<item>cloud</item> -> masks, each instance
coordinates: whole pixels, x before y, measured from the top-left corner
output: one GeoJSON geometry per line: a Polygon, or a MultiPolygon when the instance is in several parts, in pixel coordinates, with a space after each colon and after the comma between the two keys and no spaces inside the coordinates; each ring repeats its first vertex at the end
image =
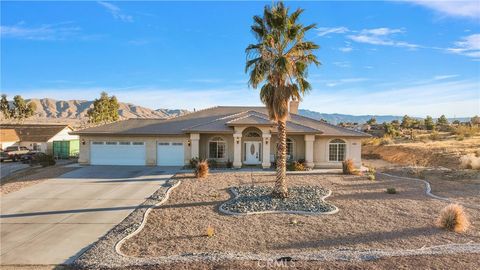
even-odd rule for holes
{"type": "Polygon", "coordinates": [[[417,0],[405,0],[408,2],[414,3],[414,4],[423,6],[427,8],[431,9],[441,14],[453,17],[463,17],[467,18],[480,19],[480,5],[477,0],[469,1],[439,1],[417,0]]]}
{"type": "Polygon", "coordinates": [[[461,40],[454,43],[455,47],[445,49],[449,52],[462,55],[474,58],[475,59],[480,59],[480,34],[473,34],[462,38],[461,40]]]}
{"type": "Polygon", "coordinates": [[[361,30],[358,34],[352,34],[347,36],[350,40],[360,43],[364,43],[374,45],[390,46],[399,47],[403,47],[411,49],[419,48],[421,46],[403,41],[399,41],[392,39],[392,35],[406,32],[402,29],[392,29],[383,27],[381,28],[365,29],[361,30]]]}
{"type": "Polygon", "coordinates": [[[345,52],[350,52],[354,49],[351,47],[346,46],[348,47],[343,47],[339,48],[340,51],[345,52]]]}
{"type": "Polygon", "coordinates": [[[341,79],[332,81],[328,81],[326,84],[326,86],[330,87],[334,87],[346,84],[353,83],[363,82],[368,80],[370,79],[364,78],[343,78],[345,79],[341,79]]]}
{"type": "Polygon", "coordinates": [[[345,27],[320,27],[316,29],[318,31],[317,35],[320,36],[326,36],[330,34],[342,34],[350,31],[349,30],[349,29],[345,27]]]}
{"type": "Polygon", "coordinates": [[[44,24],[40,26],[34,27],[29,27],[24,25],[24,23],[20,23],[15,25],[9,26],[4,25],[0,26],[0,33],[2,38],[11,38],[31,40],[64,40],[74,38],[79,38],[86,39],[89,37],[81,35],[81,27],[73,26],[71,22],[62,22],[64,23],[52,24],[44,24]]]}
{"type": "Polygon", "coordinates": [[[438,75],[433,77],[433,80],[444,80],[457,77],[460,75],[457,74],[454,74],[450,75],[438,75]]]}
{"type": "Polygon", "coordinates": [[[346,61],[336,61],[338,62],[333,62],[333,64],[339,67],[343,68],[347,68],[351,67],[351,66],[350,62],[346,61]]]}
{"type": "Polygon", "coordinates": [[[97,3],[104,7],[107,11],[111,13],[111,14],[115,19],[120,20],[124,22],[133,22],[133,17],[129,15],[124,14],[119,7],[113,4],[106,2],[100,1],[97,3]]]}

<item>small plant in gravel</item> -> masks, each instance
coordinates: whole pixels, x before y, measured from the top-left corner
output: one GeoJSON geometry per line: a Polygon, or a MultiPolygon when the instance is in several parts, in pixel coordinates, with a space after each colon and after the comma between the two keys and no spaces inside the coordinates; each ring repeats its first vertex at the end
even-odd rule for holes
{"type": "Polygon", "coordinates": [[[306,169],[305,165],[299,161],[296,161],[292,162],[292,163],[288,165],[287,169],[290,171],[305,171],[306,169]]]}
{"type": "Polygon", "coordinates": [[[396,194],[397,192],[395,188],[391,187],[389,188],[387,188],[386,191],[388,194],[396,194]]]}
{"type": "Polygon", "coordinates": [[[290,224],[293,225],[298,225],[299,223],[299,221],[295,218],[291,218],[290,220],[290,224]]]}
{"type": "Polygon", "coordinates": [[[459,233],[464,232],[469,228],[470,224],[467,215],[466,215],[462,206],[457,204],[450,204],[442,209],[439,217],[437,220],[437,225],[442,228],[451,231],[459,233]]]}
{"type": "Polygon", "coordinates": [[[367,176],[370,181],[375,181],[376,179],[375,174],[368,174],[367,176]]]}
{"type": "Polygon", "coordinates": [[[343,174],[349,174],[347,175],[357,174],[357,172],[354,166],[353,160],[349,159],[348,159],[342,162],[342,168],[343,174]]]}
{"type": "Polygon", "coordinates": [[[203,160],[198,163],[195,170],[195,177],[198,178],[205,178],[208,176],[209,172],[209,165],[207,161],[203,160]]]}
{"type": "Polygon", "coordinates": [[[215,231],[214,227],[210,226],[208,226],[206,230],[206,236],[209,237],[213,237],[215,235],[215,231]]]}

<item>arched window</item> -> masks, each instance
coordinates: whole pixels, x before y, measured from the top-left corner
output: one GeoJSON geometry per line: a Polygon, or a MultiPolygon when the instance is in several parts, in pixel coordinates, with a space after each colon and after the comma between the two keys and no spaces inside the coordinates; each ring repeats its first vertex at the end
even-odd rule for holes
{"type": "Polygon", "coordinates": [[[221,159],[225,158],[226,154],[226,143],[224,139],[220,137],[213,137],[209,142],[209,158],[216,159],[221,159]]]}
{"type": "Polygon", "coordinates": [[[345,160],[346,152],[346,142],[340,139],[335,139],[329,142],[329,161],[341,161],[345,160]]]}
{"type": "Polygon", "coordinates": [[[254,138],[261,137],[259,133],[254,131],[249,131],[251,132],[246,133],[245,137],[252,138],[254,138]]]}

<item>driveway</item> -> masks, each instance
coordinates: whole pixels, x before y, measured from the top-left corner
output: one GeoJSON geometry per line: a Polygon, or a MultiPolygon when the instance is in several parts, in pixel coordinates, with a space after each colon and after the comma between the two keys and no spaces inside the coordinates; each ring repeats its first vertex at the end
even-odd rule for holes
{"type": "Polygon", "coordinates": [[[127,216],[148,197],[152,194],[174,174],[175,168],[169,168],[131,166],[87,166],[73,171],[54,179],[50,179],[38,184],[4,196],[0,200],[1,213],[0,218],[0,261],[1,265],[22,264],[68,264],[81,254],[88,246],[97,240],[127,216]]]}
{"type": "Polygon", "coordinates": [[[29,166],[28,164],[24,164],[21,162],[17,162],[5,161],[1,163],[0,164],[0,179],[2,179],[7,176],[13,173],[22,169],[28,168],[29,166]]]}

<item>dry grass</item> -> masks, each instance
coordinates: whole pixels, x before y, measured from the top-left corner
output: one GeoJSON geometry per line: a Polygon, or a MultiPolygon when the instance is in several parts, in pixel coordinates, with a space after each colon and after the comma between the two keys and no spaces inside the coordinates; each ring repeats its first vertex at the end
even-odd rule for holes
{"type": "Polygon", "coordinates": [[[353,160],[349,159],[348,159],[342,162],[342,168],[343,174],[351,175],[356,174],[356,170],[354,166],[353,160]]]}
{"type": "Polygon", "coordinates": [[[451,204],[443,208],[437,221],[438,226],[444,229],[460,233],[464,232],[470,227],[470,223],[464,211],[463,207],[457,204],[451,204]]]}
{"type": "Polygon", "coordinates": [[[196,169],[195,170],[195,177],[198,178],[206,178],[209,174],[209,167],[208,162],[204,160],[205,161],[200,161],[197,165],[196,169]]]}

